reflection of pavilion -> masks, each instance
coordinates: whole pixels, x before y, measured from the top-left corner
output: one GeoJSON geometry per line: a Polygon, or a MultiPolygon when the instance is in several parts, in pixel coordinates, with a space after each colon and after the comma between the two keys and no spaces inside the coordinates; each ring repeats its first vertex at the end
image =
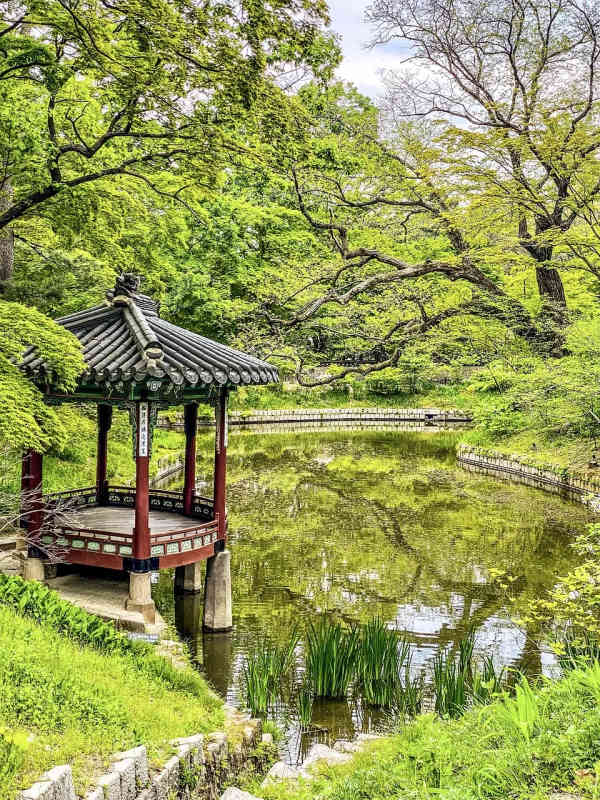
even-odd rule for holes
{"type": "Polygon", "coordinates": [[[43,358],[33,347],[25,353],[21,368],[43,391],[49,403],[76,401],[96,403],[98,411],[98,440],[96,485],[42,496],[42,454],[31,450],[23,456],[22,483],[29,548],[25,577],[44,579],[43,562],[50,556],[72,564],[127,571],[130,576],[128,609],[141,612],[148,623],[154,621],[155,611],[150,592],[150,571],[175,566],[184,589],[199,590],[200,562],[208,559],[204,621],[211,630],[231,627],[229,555],[225,550],[226,536],[225,490],[228,392],[240,384],[264,384],[278,380],[276,369],[265,362],[170,324],[159,316],[158,304],[138,291],[139,279],[131,274],[121,276],[104,304],[57,320],[81,341],[86,367],[73,392],[61,392],[43,358]],[[184,492],[149,489],[149,464],[157,409],[184,405],[186,446],[184,492]],[[128,410],[133,431],[133,447],[136,470],[135,487],[109,485],[107,478],[107,441],[114,407],[128,410]],[[212,402],[216,410],[214,489],[213,500],[195,494],[195,451],[198,402],[212,402]],[[53,513],[64,506],[77,512],[68,516],[53,513]]]}

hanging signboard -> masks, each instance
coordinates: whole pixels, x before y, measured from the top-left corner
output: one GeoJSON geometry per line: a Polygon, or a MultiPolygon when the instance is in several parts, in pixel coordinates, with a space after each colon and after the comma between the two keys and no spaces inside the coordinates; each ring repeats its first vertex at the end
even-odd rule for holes
{"type": "Polygon", "coordinates": [[[143,457],[148,456],[149,444],[149,406],[148,402],[140,402],[138,408],[139,408],[138,429],[138,456],[143,457]]]}

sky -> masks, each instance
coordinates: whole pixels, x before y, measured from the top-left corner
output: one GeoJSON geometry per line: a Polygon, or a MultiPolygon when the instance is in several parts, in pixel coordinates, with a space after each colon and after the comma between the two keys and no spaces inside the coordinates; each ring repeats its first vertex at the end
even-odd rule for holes
{"type": "Polygon", "coordinates": [[[371,35],[370,26],[363,20],[365,10],[369,4],[369,0],[329,0],[329,4],[332,21],[332,29],[342,37],[341,43],[344,56],[343,62],[338,70],[339,77],[354,83],[361,92],[375,99],[383,93],[383,84],[377,72],[381,69],[390,69],[399,66],[398,44],[391,44],[384,47],[380,46],[372,50],[364,48],[371,35]]]}

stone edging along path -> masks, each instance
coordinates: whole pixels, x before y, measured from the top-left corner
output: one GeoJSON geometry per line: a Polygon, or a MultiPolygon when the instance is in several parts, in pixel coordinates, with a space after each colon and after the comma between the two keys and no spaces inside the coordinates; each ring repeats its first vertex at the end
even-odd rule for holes
{"type": "Polygon", "coordinates": [[[464,444],[460,444],[457,450],[457,462],[467,470],[506,479],[554,493],[571,500],[584,504],[595,513],[600,513],[600,473],[592,475],[572,471],[553,465],[539,466],[527,463],[523,456],[509,455],[464,444]]]}
{"type": "MultiPolygon", "coordinates": [[[[262,734],[262,722],[231,708],[230,720],[241,728],[234,745],[226,733],[200,734],[171,741],[175,753],[160,769],[154,770],[149,766],[146,749],[143,745],[114,755],[109,770],[95,781],[95,787],[88,791],[83,800],[201,800],[217,800],[226,784],[250,767],[262,771],[276,752],[270,734],[262,734]]],[[[29,788],[20,793],[19,800],[78,800],[74,787],[71,766],[63,765],[52,768],[29,788]]]]}

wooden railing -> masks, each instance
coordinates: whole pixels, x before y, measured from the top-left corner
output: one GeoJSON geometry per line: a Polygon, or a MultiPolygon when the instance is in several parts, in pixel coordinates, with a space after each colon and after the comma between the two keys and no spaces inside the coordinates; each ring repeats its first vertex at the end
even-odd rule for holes
{"type": "MultiPolygon", "coordinates": [[[[120,533],[69,526],[55,527],[55,534],[44,534],[40,540],[43,545],[52,545],[56,548],[64,548],[65,551],[72,550],[121,557],[131,557],[133,553],[133,533],[120,533]]],[[[218,518],[205,523],[185,528],[166,531],[151,535],[151,557],[161,557],[189,553],[215,543],[218,538],[218,518]]]]}
{"type": "MultiPolygon", "coordinates": [[[[53,550],[63,550],[67,561],[120,568],[120,559],[133,557],[133,533],[92,529],[56,522],[53,533],[45,532],[40,538],[41,545],[52,546],[53,550]]],[[[204,558],[213,554],[218,537],[218,515],[214,514],[213,500],[194,494],[191,512],[185,516],[203,520],[197,524],[182,528],[151,534],[151,557],[161,559],[161,566],[173,566],[204,558]]],[[[96,487],[81,488],[44,495],[44,501],[47,508],[58,507],[62,502],[70,508],[96,505],[96,487]]],[[[151,489],[149,495],[150,510],[183,514],[183,494],[179,492],[151,489]]],[[[108,486],[108,505],[133,509],[135,505],[135,488],[128,486],[108,486]]]]}
{"type": "Polygon", "coordinates": [[[43,497],[45,505],[50,507],[53,506],[55,507],[63,503],[70,508],[96,504],[96,486],[92,487],[87,487],[46,494],[43,497]]]}
{"type": "Polygon", "coordinates": [[[58,526],[54,528],[55,534],[44,534],[41,538],[42,544],[53,545],[59,548],[64,547],[65,550],[83,551],[120,557],[131,557],[133,552],[132,533],[118,533],[71,526],[58,526]]]}
{"type": "Polygon", "coordinates": [[[216,542],[218,537],[218,514],[217,518],[209,522],[187,528],[163,532],[151,535],[151,556],[156,557],[178,554],[200,549],[216,542]]]}
{"type": "MultiPolygon", "coordinates": [[[[43,497],[46,506],[58,506],[61,502],[70,508],[77,508],[83,506],[97,504],[96,486],[76,489],[47,494],[43,497]]],[[[169,511],[183,514],[183,493],[169,490],[151,489],[149,493],[150,510],[161,511],[169,511]]],[[[134,508],[135,504],[135,488],[130,486],[116,486],[108,486],[108,497],[107,506],[134,508]]],[[[213,500],[199,495],[194,495],[192,508],[188,516],[201,518],[208,521],[213,518],[213,500]]]]}

